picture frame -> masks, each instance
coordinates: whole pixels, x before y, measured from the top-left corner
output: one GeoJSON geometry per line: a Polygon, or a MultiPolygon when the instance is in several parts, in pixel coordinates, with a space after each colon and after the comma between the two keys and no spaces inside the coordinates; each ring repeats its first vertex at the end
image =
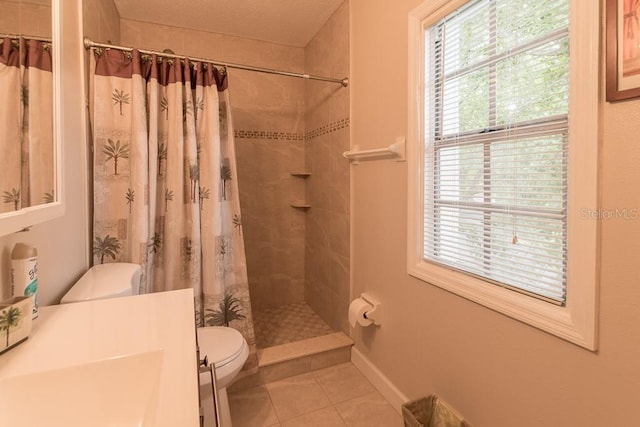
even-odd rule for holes
{"type": "Polygon", "coordinates": [[[606,101],[613,102],[632,98],[640,96],[640,0],[606,0],[606,101]]]}

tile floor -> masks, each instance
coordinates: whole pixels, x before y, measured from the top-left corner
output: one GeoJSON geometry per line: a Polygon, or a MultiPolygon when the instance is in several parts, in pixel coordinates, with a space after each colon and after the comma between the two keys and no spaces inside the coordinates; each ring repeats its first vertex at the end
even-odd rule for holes
{"type": "Polygon", "coordinates": [[[234,427],[302,427],[306,426],[329,427],[340,426],[359,427],[403,427],[403,422],[401,417],[384,398],[366,379],[354,365],[348,362],[244,390],[229,392],[230,407],[234,427]]]}
{"type": "Polygon", "coordinates": [[[300,302],[269,309],[257,310],[253,312],[253,318],[257,347],[261,349],[333,333],[334,332],[306,303],[300,302]]]}

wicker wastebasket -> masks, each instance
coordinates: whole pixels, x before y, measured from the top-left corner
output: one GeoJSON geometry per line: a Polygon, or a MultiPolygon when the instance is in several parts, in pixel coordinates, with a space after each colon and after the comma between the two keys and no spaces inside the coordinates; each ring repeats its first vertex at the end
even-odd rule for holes
{"type": "Polygon", "coordinates": [[[402,405],[402,411],[405,427],[470,427],[470,424],[466,422],[460,414],[459,414],[445,402],[434,395],[429,396],[408,402],[402,405]]]}

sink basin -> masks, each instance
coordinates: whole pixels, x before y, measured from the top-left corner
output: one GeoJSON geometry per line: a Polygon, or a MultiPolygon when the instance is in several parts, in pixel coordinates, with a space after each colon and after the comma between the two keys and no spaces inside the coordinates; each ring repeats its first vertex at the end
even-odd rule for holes
{"type": "Polygon", "coordinates": [[[25,427],[41,426],[58,427],[78,427],[82,426],[107,427],[150,426],[154,425],[163,355],[162,349],[148,352],[115,357],[63,368],[30,374],[0,379],[0,426],[25,427]]]}

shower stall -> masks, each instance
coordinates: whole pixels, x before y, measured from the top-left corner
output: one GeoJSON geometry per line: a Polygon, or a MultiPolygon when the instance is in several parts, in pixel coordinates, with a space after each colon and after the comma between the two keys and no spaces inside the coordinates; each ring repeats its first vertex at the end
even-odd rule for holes
{"type": "MultiPolygon", "coordinates": [[[[341,156],[349,147],[349,88],[335,83],[287,78],[232,70],[230,74],[232,103],[234,112],[240,195],[257,348],[265,348],[339,331],[348,334],[347,315],[349,296],[349,162],[341,156]]],[[[349,75],[348,3],[345,2],[305,47],[265,46],[246,62],[264,61],[268,57],[279,60],[276,67],[309,74],[342,78],[349,75]]]]}
{"type": "Polygon", "coordinates": [[[257,348],[266,348],[336,332],[348,333],[347,313],[350,295],[349,222],[349,163],[341,154],[350,148],[349,127],[349,89],[338,81],[349,75],[349,2],[345,0],[311,39],[295,46],[232,36],[168,25],[128,18],[120,14],[113,0],[85,0],[83,13],[85,35],[94,41],[159,51],[170,49],[178,54],[258,67],[336,78],[337,82],[317,81],[229,68],[229,86],[235,141],[242,230],[245,245],[252,311],[257,348]]]}

